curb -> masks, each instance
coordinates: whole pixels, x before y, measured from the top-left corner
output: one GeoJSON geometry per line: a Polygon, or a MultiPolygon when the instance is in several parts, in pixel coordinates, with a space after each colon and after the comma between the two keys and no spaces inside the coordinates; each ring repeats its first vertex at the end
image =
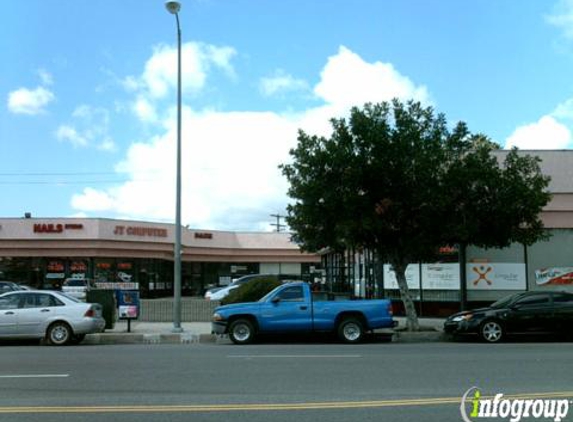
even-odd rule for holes
{"type": "Polygon", "coordinates": [[[405,343],[410,343],[433,342],[442,342],[447,340],[447,339],[444,333],[439,331],[424,331],[418,332],[396,331],[393,336],[392,342],[405,343]]]}
{"type": "MultiPolygon", "coordinates": [[[[216,344],[220,342],[226,342],[227,337],[213,334],[200,334],[187,332],[181,333],[168,333],[164,334],[156,333],[149,333],[145,334],[137,333],[106,333],[90,334],[86,336],[82,344],[91,345],[132,344],[188,344],[192,345],[201,344],[216,344]]],[[[447,341],[446,335],[442,332],[438,331],[410,332],[404,331],[396,331],[393,333],[384,333],[392,336],[392,342],[399,343],[414,343],[447,341]]]]}

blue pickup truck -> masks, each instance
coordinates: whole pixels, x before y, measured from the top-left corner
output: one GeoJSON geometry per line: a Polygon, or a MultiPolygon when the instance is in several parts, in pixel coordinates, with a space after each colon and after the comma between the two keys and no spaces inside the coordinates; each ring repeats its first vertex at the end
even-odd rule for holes
{"type": "Polygon", "coordinates": [[[393,320],[390,300],[353,300],[331,301],[314,298],[309,285],[303,281],[280,285],[257,302],[231,304],[216,308],[212,322],[212,331],[216,334],[227,334],[235,344],[250,344],[258,334],[277,333],[332,332],[336,333],[341,341],[348,343],[359,343],[367,331],[380,328],[393,328],[397,323],[393,320]]]}

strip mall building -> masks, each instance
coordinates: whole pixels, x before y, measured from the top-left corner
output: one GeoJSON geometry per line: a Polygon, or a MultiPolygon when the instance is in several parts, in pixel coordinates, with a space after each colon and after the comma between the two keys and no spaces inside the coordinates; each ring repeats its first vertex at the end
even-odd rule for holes
{"type": "MultiPolygon", "coordinates": [[[[67,278],[89,278],[99,282],[118,283],[138,283],[142,297],[172,296],[174,225],[154,223],[94,218],[81,219],[71,218],[0,218],[0,279],[14,281],[34,287],[56,288],[67,278]]],[[[228,284],[231,280],[244,274],[257,273],[288,274],[311,279],[320,266],[320,256],[302,253],[298,246],[290,241],[290,234],[277,232],[245,233],[191,230],[184,228],[182,234],[182,294],[187,295],[200,295],[208,286],[228,284]]]]}
{"type": "MultiPolygon", "coordinates": [[[[419,315],[445,315],[459,309],[462,301],[472,308],[487,304],[509,294],[525,291],[562,290],[573,291],[573,150],[540,150],[536,151],[520,151],[521,154],[535,155],[541,158],[541,171],[552,178],[548,188],[553,197],[541,213],[541,219],[551,237],[546,241],[541,241],[529,246],[514,244],[504,249],[484,249],[468,246],[466,262],[460,263],[457,247],[444,248],[442,259],[434,263],[413,263],[408,266],[406,275],[410,290],[415,299],[419,315]],[[465,266],[465,280],[462,280],[461,264],[465,266]]],[[[384,296],[395,300],[398,308],[400,295],[394,273],[389,265],[380,262],[368,251],[347,251],[343,254],[336,254],[326,251],[323,255],[323,267],[326,273],[327,285],[335,286],[333,290],[352,291],[356,296],[369,297],[384,296]]],[[[508,151],[497,151],[498,158],[502,161],[508,151]]]]}
{"type": "MultiPolygon", "coordinates": [[[[0,277],[38,287],[56,285],[68,277],[85,277],[108,282],[137,282],[143,297],[171,296],[172,292],[173,268],[173,225],[105,219],[78,219],[0,218],[0,277]]],[[[522,151],[521,153],[540,156],[542,172],[551,177],[549,188],[553,198],[541,213],[541,218],[550,235],[550,239],[527,246],[516,244],[504,249],[482,249],[468,246],[466,261],[460,264],[457,248],[444,248],[442,259],[434,263],[411,263],[407,271],[407,279],[420,315],[446,315],[458,309],[462,301],[472,308],[486,304],[512,293],[530,290],[573,290],[573,150],[522,151]],[[465,281],[461,270],[461,265],[465,266],[465,281]]],[[[198,295],[211,285],[226,284],[233,278],[250,273],[278,273],[300,275],[309,280],[324,274],[324,290],[349,294],[361,297],[387,297],[394,300],[398,311],[400,306],[398,286],[392,269],[367,251],[348,251],[343,254],[324,253],[320,255],[303,254],[287,233],[242,233],[183,229],[182,241],[183,249],[182,282],[183,295],[198,295]]],[[[507,151],[497,151],[502,159],[507,151]]]]}

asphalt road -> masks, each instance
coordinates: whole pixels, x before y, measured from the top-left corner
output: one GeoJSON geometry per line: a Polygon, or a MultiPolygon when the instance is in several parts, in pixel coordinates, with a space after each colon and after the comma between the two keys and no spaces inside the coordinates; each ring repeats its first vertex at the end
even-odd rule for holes
{"type": "MultiPolygon", "coordinates": [[[[374,342],[355,346],[325,343],[260,344],[250,346],[214,345],[139,345],[52,347],[29,345],[0,345],[0,421],[146,421],[313,421],[461,421],[460,409],[461,397],[472,386],[478,386],[484,395],[537,394],[573,398],[573,343],[532,343],[524,342],[493,345],[469,342],[457,343],[417,343],[405,344],[374,342]]],[[[573,421],[573,405],[566,420],[573,421]]]]}

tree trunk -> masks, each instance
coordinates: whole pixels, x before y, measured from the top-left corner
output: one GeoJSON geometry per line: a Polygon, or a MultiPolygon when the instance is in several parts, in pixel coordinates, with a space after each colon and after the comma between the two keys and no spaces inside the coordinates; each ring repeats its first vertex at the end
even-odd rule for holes
{"type": "Polygon", "coordinates": [[[411,296],[408,287],[405,273],[406,271],[407,264],[392,264],[393,269],[395,273],[399,288],[400,289],[401,299],[404,305],[405,310],[407,319],[407,327],[408,331],[419,331],[419,324],[416,310],[411,296]]]}

